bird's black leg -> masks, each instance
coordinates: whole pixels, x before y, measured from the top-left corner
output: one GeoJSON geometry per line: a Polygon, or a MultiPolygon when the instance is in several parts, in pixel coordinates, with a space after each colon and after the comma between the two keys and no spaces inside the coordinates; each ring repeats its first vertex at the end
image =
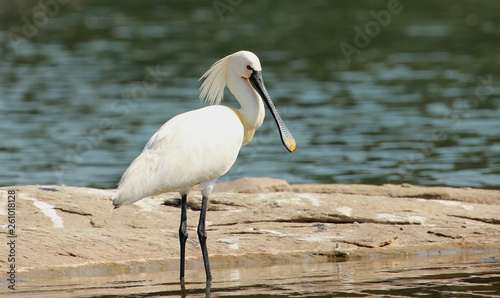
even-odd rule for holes
{"type": "Polygon", "coordinates": [[[210,268],[209,259],[206,243],[207,235],[205,227],[206,214],[207,210],[208,197],[203,195],[202,200],[202,205],[201,210],[198,227],[197,231],[202,252],[204,263],[206,274],[207,281],[213,280],[212,279],[210,268]]]}
{"type": "Polygon", "coordinates": [[[181,218],[179,230],[180,250],[180,280],[184,282],[185,260],[185,247],[186,241],[188,237],[187,224],[187,194],[183,194],[181,200],[181,218]]]}

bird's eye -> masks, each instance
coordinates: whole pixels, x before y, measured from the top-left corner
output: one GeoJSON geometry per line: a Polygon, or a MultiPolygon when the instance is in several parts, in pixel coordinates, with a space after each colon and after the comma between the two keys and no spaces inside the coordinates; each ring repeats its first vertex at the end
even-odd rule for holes
{"type": "Polygon", "coordinates": [[[249,65],[248,64],[246,68],[249,70],[253,70],[251,66],[249,65]]]}

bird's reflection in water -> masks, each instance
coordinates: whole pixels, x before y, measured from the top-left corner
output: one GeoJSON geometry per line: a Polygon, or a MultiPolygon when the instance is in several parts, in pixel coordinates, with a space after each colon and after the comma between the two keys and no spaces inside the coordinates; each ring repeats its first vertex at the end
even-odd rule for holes
{"type": "Polygon", "coordinates": [[[206,296],[207,298],[211,297],[211,281],[207,281],[206,284],[206,296]]]}
{"type": "MultiPolygon", "coordinates": [[[[187,297],[187,292],[185,284],[185,281],[180,281],[180,285],[181,289],[182,297],[183,298],[187,297]]],[[[206,297],[211,297],[211,281],[207,281],[206,284],[206,297]]]]}
{"type": "Polygon", "coordinates": [[[182,280],[181,279],[180,284],[182,296],[182,298],[185,298],[187,294],[185,286],[185,282],[182,280]]]}

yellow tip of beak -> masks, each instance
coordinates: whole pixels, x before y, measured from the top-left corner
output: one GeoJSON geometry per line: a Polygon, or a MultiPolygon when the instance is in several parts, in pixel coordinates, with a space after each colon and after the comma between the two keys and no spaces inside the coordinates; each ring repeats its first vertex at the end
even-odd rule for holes
{"type": "Polygon", "coordinates": [[[293,138],[288,140],[285,143],[286,148],[288,149],[290,153],[294,152],[296,148],[296,143],[294,139],[293,138]]]}

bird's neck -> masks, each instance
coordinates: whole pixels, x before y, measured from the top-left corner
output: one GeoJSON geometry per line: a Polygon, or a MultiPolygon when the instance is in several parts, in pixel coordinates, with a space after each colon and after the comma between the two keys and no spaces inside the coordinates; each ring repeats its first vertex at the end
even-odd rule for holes
{"type": "Polygon", "coordinates": [[[263,104],[262,100],[256,91],[254,90],[249,81],[234,74],[232,78],[228,78],[227,82],[228,87],[232,93],[236,98],[240,104],[240,108],[239,111],[244,120],[249,127],[255,130],[261,126],[263,122],[265,114],[264,104],[263,104]]]}

